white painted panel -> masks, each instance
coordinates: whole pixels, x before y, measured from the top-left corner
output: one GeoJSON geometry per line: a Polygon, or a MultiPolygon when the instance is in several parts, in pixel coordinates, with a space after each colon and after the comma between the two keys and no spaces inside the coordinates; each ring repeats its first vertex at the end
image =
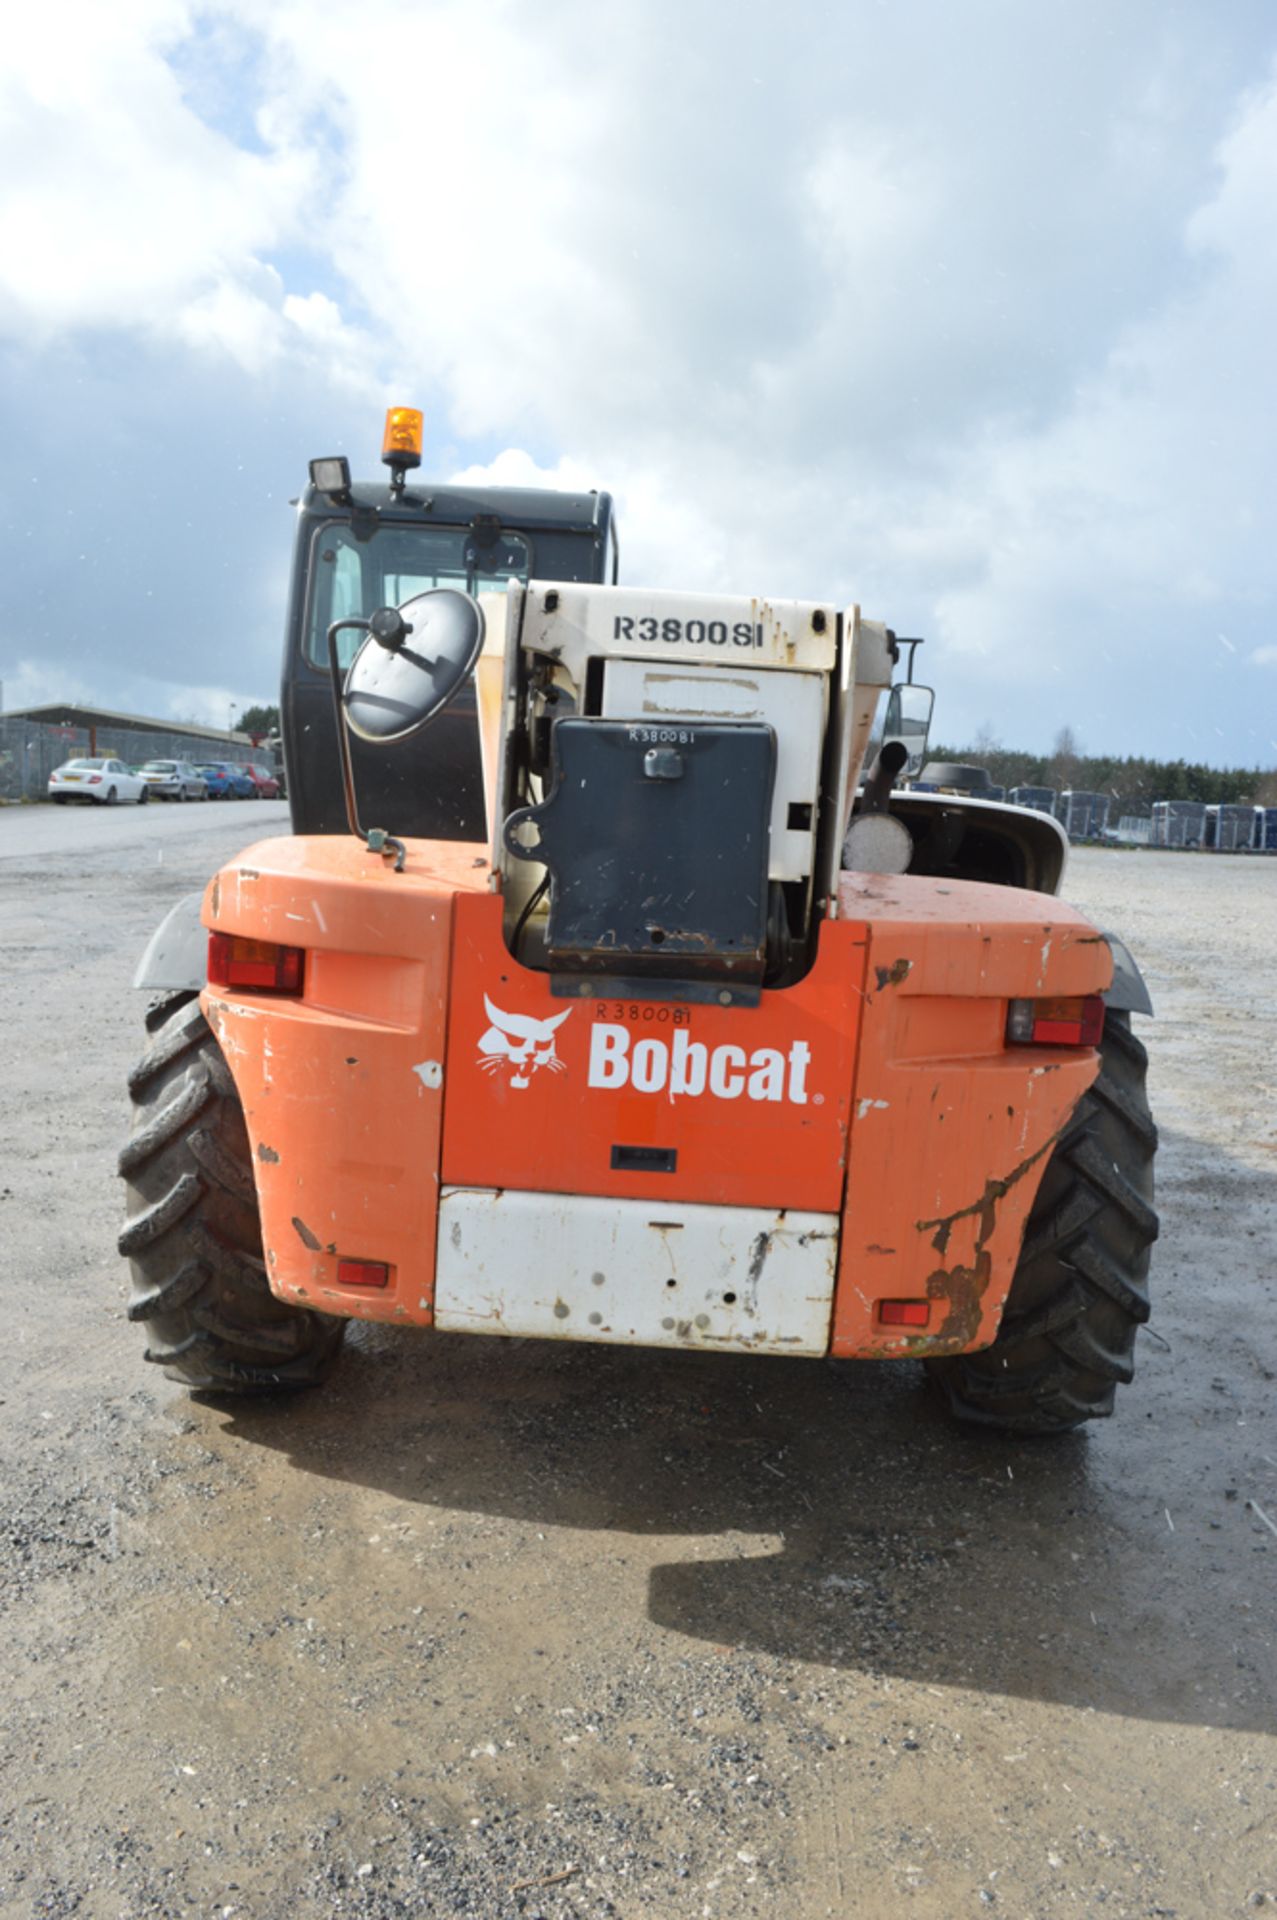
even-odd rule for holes
{"type": "Polygon", "coordinates": [[[577,685],[583,684],[586,658],[626,655],[690,665],[708,656],[746,666],[830,673],[835,663],[837,611],[830,603],[698,594],[674,590],[534,581],[527,589],[520,645],[532,651],[547,654],[562,662],[577,685]]]}
{"type": "Polygon", "coordinates": [[[441,1195],[434,1320],[441,1329],[659,1346],[770,1350],[796,1354],[824,1354],[828,1345],[838,1241],[838,1215],[449,1187],[441,1195]]]}
{"type": "Polygon", "coordinates": [[[777,736],[777,762],[770,827],[769,878],[780,880],[804,880],[813,870],[820,766],[829,686],[825,675],[749,668],[728,659],[715,666],[687,667],[629,659],[609,659],[605,666],[602,711],[604,717],[647,721],[702,716],[711,719],[765,722],[777,736]],[[808,828],[789,827],[790,806],[803,804],[811,810],[808,828]]]}

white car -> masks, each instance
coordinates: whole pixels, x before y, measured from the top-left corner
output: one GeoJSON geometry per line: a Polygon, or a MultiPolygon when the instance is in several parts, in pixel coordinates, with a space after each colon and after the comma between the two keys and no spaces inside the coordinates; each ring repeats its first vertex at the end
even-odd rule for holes
{"type": "Polygon", "coordinates": [[[48,782],[48,794],[58,805],[73,800],[109,805],[126,800],[144,805],[149,797],[149,786],[143,779],[117,758],[90,757],[73,759],[54,770],[48,782]]]}

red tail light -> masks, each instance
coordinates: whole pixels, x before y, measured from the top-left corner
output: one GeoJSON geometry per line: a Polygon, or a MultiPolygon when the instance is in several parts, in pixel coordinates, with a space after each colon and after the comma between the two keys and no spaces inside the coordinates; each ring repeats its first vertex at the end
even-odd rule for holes
{"type": "Polygon", "coordinates": [[[1008,1002],[1007,1041],[1013,1045],[1092,1047],[1098,1045],[1103,1035],[1104,1019],[1104,1001],[1101,994],[1036,1000],[1018,999],[1008,1002]]]}
{"type": "Polygon", "coordinates": [[[878,1304],[878,1317],[881,1324],[898,1326],[925,1327],[930,1323],[931,1301],[924,1299],[881,1299],[878,1304]]]}
{"type": "Polygon", "coordinates": [[[251,991],[299,995],[302,989],[304,966],[304,949],[214,931],[210,933],[208,955],[208,982],[213,987],[246,989],[251,991]]]}
{"type": "Polygon", "coordinates": [[[386,1263],[349,1259],[339,1259],[337,1267],[338,1285],[384,1288],[389,1284],[389,1267],[386,1263]]]}

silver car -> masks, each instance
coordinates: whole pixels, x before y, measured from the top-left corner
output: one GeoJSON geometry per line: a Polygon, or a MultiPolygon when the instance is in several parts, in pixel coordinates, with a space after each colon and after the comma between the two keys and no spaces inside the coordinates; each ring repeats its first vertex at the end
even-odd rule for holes
{"type": "Polygon", "coordinates": [[[143,764],[138,772],[154,797],[183,801],[190,800],[208,800],[208,785],[192,764],[174,759],[153,759],[143,764]]]}

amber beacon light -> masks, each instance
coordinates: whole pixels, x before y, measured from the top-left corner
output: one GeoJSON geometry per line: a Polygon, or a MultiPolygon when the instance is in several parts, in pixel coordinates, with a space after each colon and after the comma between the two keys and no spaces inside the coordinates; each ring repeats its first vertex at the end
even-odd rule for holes
{"type": "Polygon", "coordinates": [[[382,461],[398,473],[421,465],[424,421],[422,411],[408,407],[393,407],[387,410],[383,440],[382,461]]]}

